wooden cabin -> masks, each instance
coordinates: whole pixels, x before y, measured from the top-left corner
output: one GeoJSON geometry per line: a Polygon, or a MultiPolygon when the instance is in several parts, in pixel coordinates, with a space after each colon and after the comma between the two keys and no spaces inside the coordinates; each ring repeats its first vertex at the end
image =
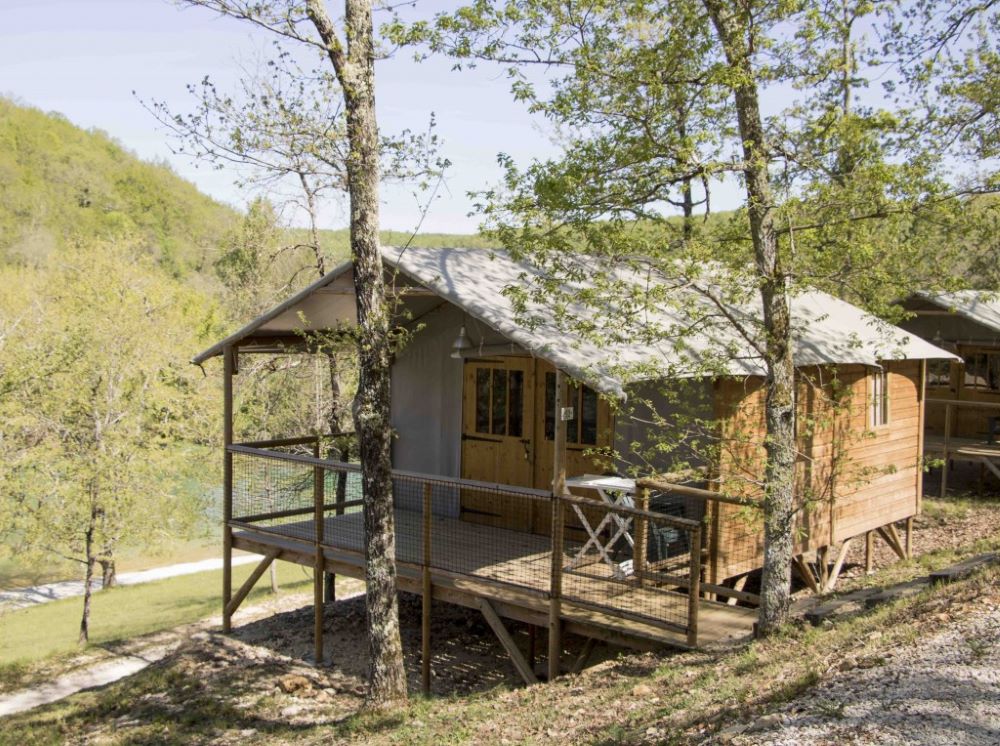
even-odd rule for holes
{"type": "MultiPolygon", "coordinates": [[[[673,373],[669,381],[650,373],[627,381],[620,376],[623,361],[665,371],[669,346],[648,347],[619,341],[605,347],[567,333],[536,307],[533,323],[524,323],[503,290],[522,282],[527,268],[498,251],[384,248],[387,279],[399,298],[398,322],[416,331],[394,360],[392,379],[393,458],[400,588],[480,609],[506,646],[505,620],[549,629],[551,674],[557,673],[562,631],[622,644],[694,646],[751,632],[758,598],[746,581],[763,564],[759,499],[763,450],[763,369],[751,355],[734,356],[719,375],[673,373]],[[719,445],[709,455],[688,453],[683,475],[649,457],[638,467],[627,458],[632,447],[655,441],[657,427],[679,416],[680,403],[714,428],[707,439],[719,445]],[[552,487],[561,466],[569,480],[567,493],[552,487]],[[656,410],[655,415],[628,408],[628,401],[656,410]]],[[[893,526],[920,512],[924,377],[928,363],[951,355],[823,293],[811,292],[795,298],[800,458],[797,570],[814,590],[832,587],[852,539],[880,535],[903,557],[908,548],[893,526]]],[[[317,576],[317,613],[321,615],[323,574],[364,575],[358,466],[329,460],[317,435],[250,444],[232,442],[232,385],[242,355],[308,347],[309,334],[355,323],[352,269],[347,263],[195,358],[197,364],[222,355],[226,382],[226,557],[234,547],[264,554],[260,572],[275,557],[313,566],[317,576]]],[[[235,591],[226,584],[225,624],[249,587],[235,591]]],[[[533,676],[520,651],[508,649],[526,680],[533,676]]]]}
{"type": "Polygon", "coordinates": [[[946,493],[949,464],[955,460],[972,462],[1000,479],[1000,295],[986,291],[967,290],[948,293],[917,293],[905,300],[903,307],[914,315],[901,323],[902,328],[953,353],[956,358],[949,360],[937,360],[929,362],[926,384],[926,448],[928,456],[942,459],[941,495],[946,493]]]}

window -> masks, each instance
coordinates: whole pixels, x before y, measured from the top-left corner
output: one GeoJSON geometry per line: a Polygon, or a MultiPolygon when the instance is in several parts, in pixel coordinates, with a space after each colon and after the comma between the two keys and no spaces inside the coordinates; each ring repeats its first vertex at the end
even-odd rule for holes
{"type": "Polygon", "coordinates": [[[876,427],[887,425],[889,421],[888,373],[885,369],[872,372],[870,379],[870,427],[876,427]]]}
{"type": "Polygon", "coordinates": [[[521,437],[523,433],[524,371],[482,367],[477,367],[475,379],[475,429],[477,433],[516,437],[521,437]]]}
{"type": "MultiPolygon", "coordinates": [[[[574,418],[567,423],[567,443],[591,446],[597,444],[598,430],[598,393],[588,386],[569,385],[566,406],[574,408],[574,418]]],[[[556,418],[555,407],[555,373],[549,371],[545,376],[545,439],[554,440],[556,418]]]]}
{"type": "Polygon", "coordinates": [[[963,359],[965,368],[963,384],[965,388],[996,392],[1000,392],[1000,354],[994,353],[977,352],[966,354],[963,359]]]}
{"type": "Polygon", "coordinates": [[[928,362],[927,373],[927,385],[930,387],[950,387],[951,383],[951,361],[933,360],[928,362]]]}

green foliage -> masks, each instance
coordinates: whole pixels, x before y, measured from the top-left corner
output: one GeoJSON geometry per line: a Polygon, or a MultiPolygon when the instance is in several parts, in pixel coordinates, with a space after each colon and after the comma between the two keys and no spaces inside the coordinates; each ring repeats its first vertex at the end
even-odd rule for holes
{"type": "Polygon", "coordinates": [[[81,562],[114,555],[115,549],[183,533],[201,517],[203,494],[186,478],[204,472],[205,443],[212,442],[218,425],[210,399],[216,384],[187,363],[189,354],[221,331],[213,306],[202,294],[168,277],[139,246],[121,241],[72,246],[48,257],[40,267],[0,267],[0,282],[20,292],[4,296],[0,316],[8,326],[0,351],[0,387],[9,394],[0,398],[2,464],[0,478],[5,497],[0,509],[7,540],[36,558],[54,554],[81,562]]]}
{"type": "Polygon", "coordinates": [[[47,256],[79,240],[128,238],[171,273],[180,277],[203,268],[214,253],[216,243],[236,215],[235,211],[201,194],[193,185],[177,176],[164,164],[151,164],[139,160],[103,132],[81,130],[58,114],[47,114],[0,97],[0,262],[42,263],[47,256]]]}

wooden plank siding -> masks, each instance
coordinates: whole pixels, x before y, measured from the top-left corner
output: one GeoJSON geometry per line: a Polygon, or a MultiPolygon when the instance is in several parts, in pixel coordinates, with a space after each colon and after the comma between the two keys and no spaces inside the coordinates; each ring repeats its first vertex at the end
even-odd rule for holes
{"type": "MultiPolygon", "coordinates": [[[[871,426],[872,369],[857,364],[800,370],[798,388],[797,435],[799,454],[796,470],[797,522],[795,553],[807,553],[918,513],[919,502],[922,413],[921,364],[918,360],[887,362],[888,424],[871,426]],[[839,405],[834,405],[835,392],[839,392],[839,405]]],[[[764,462],[764,399],[762,378],[723,379],[716,383],[716,415],[720,422],[723,446],[719,455],[717,489],[733,496],[760,497],[764,462]]],[[[763,532],[760,511],[715,502],[709,530],[709,579],[715,583],[761,566],[763,559],[763,532]]]]}

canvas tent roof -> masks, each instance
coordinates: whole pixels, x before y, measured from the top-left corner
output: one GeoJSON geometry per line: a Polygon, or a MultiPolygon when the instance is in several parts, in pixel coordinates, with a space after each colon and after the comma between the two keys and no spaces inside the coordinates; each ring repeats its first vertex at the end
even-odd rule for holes
{"type": "MultiPolygon", "coordinates": [[[[501,251],[464,249],[382,248],[386,268],[398,270],[403,282],[423,289],[438,302],[450,302],[534,356],[542,358],[609,395],[624,396],[623,370],[666,370],[674,377],[705,375],[704,360],[725,348],[720,374],[761,375],[764,371],[759,355],[733,329],[720,325],[684,340],[683,347],[667,341],[651,344],[620,339],[607,343],[567,331],[554,321],[551,309],[530,301],[526,310],[530,323],[525,323],[525,313],[518,314],[504,288],[523,285],[532,270],[501,251]]],[[[795,296],[792,307],[795,331],[794,359],[797,366],[856,363],[877,367],[879,359],[951,359],[955,356],[825,293],[814,291],[795,296]]],[[[350,264],[342,266],[193,359],[198,364],[222,352],[224,346],[245,341],[260,344],[270,335],[279,336],[355,322],[350,264]]],[[[682,321],[679,312],[662,309],[655,316],[656,328],[665,328],[682,321]]],[[[728,308],[735,315],[760,313],[750,306],[728,308]]],[[[569,314],[595,315],[592,307],[567,308],[569,314]]],[[[634,377],[654,378],[649,372],[634,377]]]]}
{"type": "Polygon", "coordinates": [[[918,292],[916,296],[945,310],[950,311],[979,324],[996,332],[1000,332],[1000,293],[974,290],[964,290],[946,293],[918,292]]]}

